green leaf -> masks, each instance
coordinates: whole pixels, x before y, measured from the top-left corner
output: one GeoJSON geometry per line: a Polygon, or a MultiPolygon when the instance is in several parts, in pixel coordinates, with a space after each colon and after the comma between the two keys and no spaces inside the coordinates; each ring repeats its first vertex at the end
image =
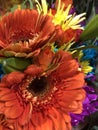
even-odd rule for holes
{"type": "Polygon", "coordinates": [[[9,73],[15,71],[22,71],[28,67],[31,63],[31,60],[30,59],[16,58],[8,58],[4,59],[1,59],[2,68],[5,73],[9,73]]]}
{"type": "Polygon", "coordinates": [[[92,39],[98,37],[98,15],[96,15],[86,26],[80,37],[80,41],[81,39],[83,41],[92,39]]]}
{"type": "Polygon", "coordinates": [[[26,5],[25,4],[21,4],[21,9],[26,9],[26,5]]]}
{"type": "Polygon", "coordinates": [[[33,5],[32,0],[28,0],[30,5],[30,9],[33,9],[33,5]]]}
{"type": "Polygon", "coordinates": [[[14,12],[17,8],[18,10],[18,5],[14,5],[11,9],[11,12],[14,12]]]}
{"type": "Polygon", "coordinates": [[[26,8],[26,3],[29,2],[30,8],[31,9],[33,9],[33,4],[32,0],[23,0],[25,1],[21,4],[21,8],[24,9],[26,8]]]}
{"type": "Polygon", "coordinates": [[[2,68],[3,72],[7,74],[14,71],[19,71],[9,66],[3,66],[2,68]]]}

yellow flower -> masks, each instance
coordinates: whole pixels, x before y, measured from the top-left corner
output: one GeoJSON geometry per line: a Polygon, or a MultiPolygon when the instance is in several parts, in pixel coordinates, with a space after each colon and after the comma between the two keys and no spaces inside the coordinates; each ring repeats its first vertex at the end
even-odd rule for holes
{"type": "Polygon", "coordinates": [[[90,66],[89,65],[89,61],[82,61],[84,62],[80,62],[83,72],[86,74],[92,71],[93,68],[90,66]]]}
{"type": "Polygon", "coordinates": [[[41,0],[42,5],[41,6],[37,0],[36,0],[37,4],[37,8],[40,13],[44,12],[42,13],[47,14],[53,17],[53,23],[56,25],[60,25],[64,31],[70,28],[75,29],[75,30],[78,29],[83,29],[83,27],[80,27],[82,26],[78,24],[83,21],[85,19],[84,15],[85,17],[85,13],[79,14],[81,15],[69,14],[69,12],[71,8],[71,3],[65,10],[65,4],[61,2],[61,0],[58,1],[57,9],[55,10],[55,14],[52,14],[52,10],[51,8],[48,12],[48,6],[46,2],[46,0],[41,0]]]}
{"type": "Polygon", "coordinates": [[[92,71],[93,67],[92,68],[89,64],[89,60],[87,60],[81,61],[81,60],[83,56],[83,52],[81,50],[78,56],[78,58],[82,71],[85,73],[83,74],[87,74],[92,71]]]}

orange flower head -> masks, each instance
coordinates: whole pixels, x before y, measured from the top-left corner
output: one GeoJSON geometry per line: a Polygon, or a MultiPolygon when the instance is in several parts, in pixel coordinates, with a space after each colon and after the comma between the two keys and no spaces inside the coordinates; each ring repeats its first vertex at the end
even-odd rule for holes
{"type": "Polygon", "coordinates": [[[85,92],[82,87],[83,87],[84,83],[84,74],[80,71],[78,69],[79,67],[77,61],[73,59],[71,55],[67,52],[59,51],[55,54],[51,52],[50,48],[46,48],[46,49],[41,51],[39,55],[35,57],[34,62],[34,64],[29,66],[28,67],[24,72],[13,72],[9,74],[4,76],[0,84],[0,113],[5,114],[6,118],[14,128],[16,130],[24,130],[22,129],[29,130],[71,130],[70,119],[69,112],[77,113],[81,113],[82,109],[82,101],[84,100],[85,96],[85,92]]]}
{"type": "Polygon", "coordinates": [[[53,22],[52,24],[52,19],[51,17],[47,15],[39,14],[38,11],[34,10],[35,9],[31,10],[27,9],[25,10],[16,10],[13,14],[12,12],[7,15],[3,16],[0,22],[0,55],[21,57],[25,57],[31,52],[32,55],[40,51],[38,51],[38,50],[52,40],[53,40],[55,27],[54,26],[53,22]]]}

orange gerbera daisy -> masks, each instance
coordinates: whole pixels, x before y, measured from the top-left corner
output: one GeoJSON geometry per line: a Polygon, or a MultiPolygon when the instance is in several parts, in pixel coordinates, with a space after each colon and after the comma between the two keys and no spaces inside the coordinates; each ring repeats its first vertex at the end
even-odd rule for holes
{"type": "Polygon", "coordinates": [[[17,10],[13,13],[9,13],[7,16],[3,16],[0,22],[0,49],[1,47],[0,53],[1,55],[14,56],[14,55],[18,57],[23,56],[27,56],[27,54],[33,51],[33,54],[35,50],[40,48],[45,45],[52,40],[53,40],[55,27],[53,23],[52,24],[52,20],[51,16],[40,14],[35,10],[31,10],[27,9],[25,10],[17,10]],[[20,53],[24,53],[22,54],[20,56],[20,53]]]}
{"type": "Polygon", "coordinates": [[[24,72],[25,73],[19,72],[13,72],[3,77],[3,78],[0,84],[0,113],[3,113],[10,124],[10,126],[14,127],[14,130],[67,130],[71,130],[69,112],[77,113],[81,113],[82,109],[82,102],[85,96],[85,92],[82,87],[83,87],[84,83],[84,75],[82,72],[78,71],[78,64],[76,60],[74,60],[70,54],[66,52],[60,51],[55,54],[51,52],[49,48],[45,49],[45,50],[41,51],[39,55],[34,59],[34,64],[30,65],[24,72]]]}

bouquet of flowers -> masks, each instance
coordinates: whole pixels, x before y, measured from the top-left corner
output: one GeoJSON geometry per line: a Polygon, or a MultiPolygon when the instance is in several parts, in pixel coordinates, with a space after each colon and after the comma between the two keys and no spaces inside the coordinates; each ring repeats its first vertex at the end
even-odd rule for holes
{"type": "Polygon", "coordinates": [[[85,19],[85,13],[77,15],[72,4],[72,0],[57,0],[50,8],[45,0],[41,0],[41,2],[34,0],[33,2],[30,1],[30,9],[22,9],[20,5],[14,12],[10,12],[6,15],[2,16],[0,23],[0,89],[0,130],[72,130],[72,127],[77,126],[80,122],[84,121],[85,117],[97,111],[98,109],[98,97],[91,83],[91,82],[96,80],[95,74],[95,70],[96,66],[95,61],[97,53],[97,43],[95,38],[98,36],[98,25],[97,21],[98,17],[97,15],[91,20],[85,28],[82,23],[85,19]]]}

